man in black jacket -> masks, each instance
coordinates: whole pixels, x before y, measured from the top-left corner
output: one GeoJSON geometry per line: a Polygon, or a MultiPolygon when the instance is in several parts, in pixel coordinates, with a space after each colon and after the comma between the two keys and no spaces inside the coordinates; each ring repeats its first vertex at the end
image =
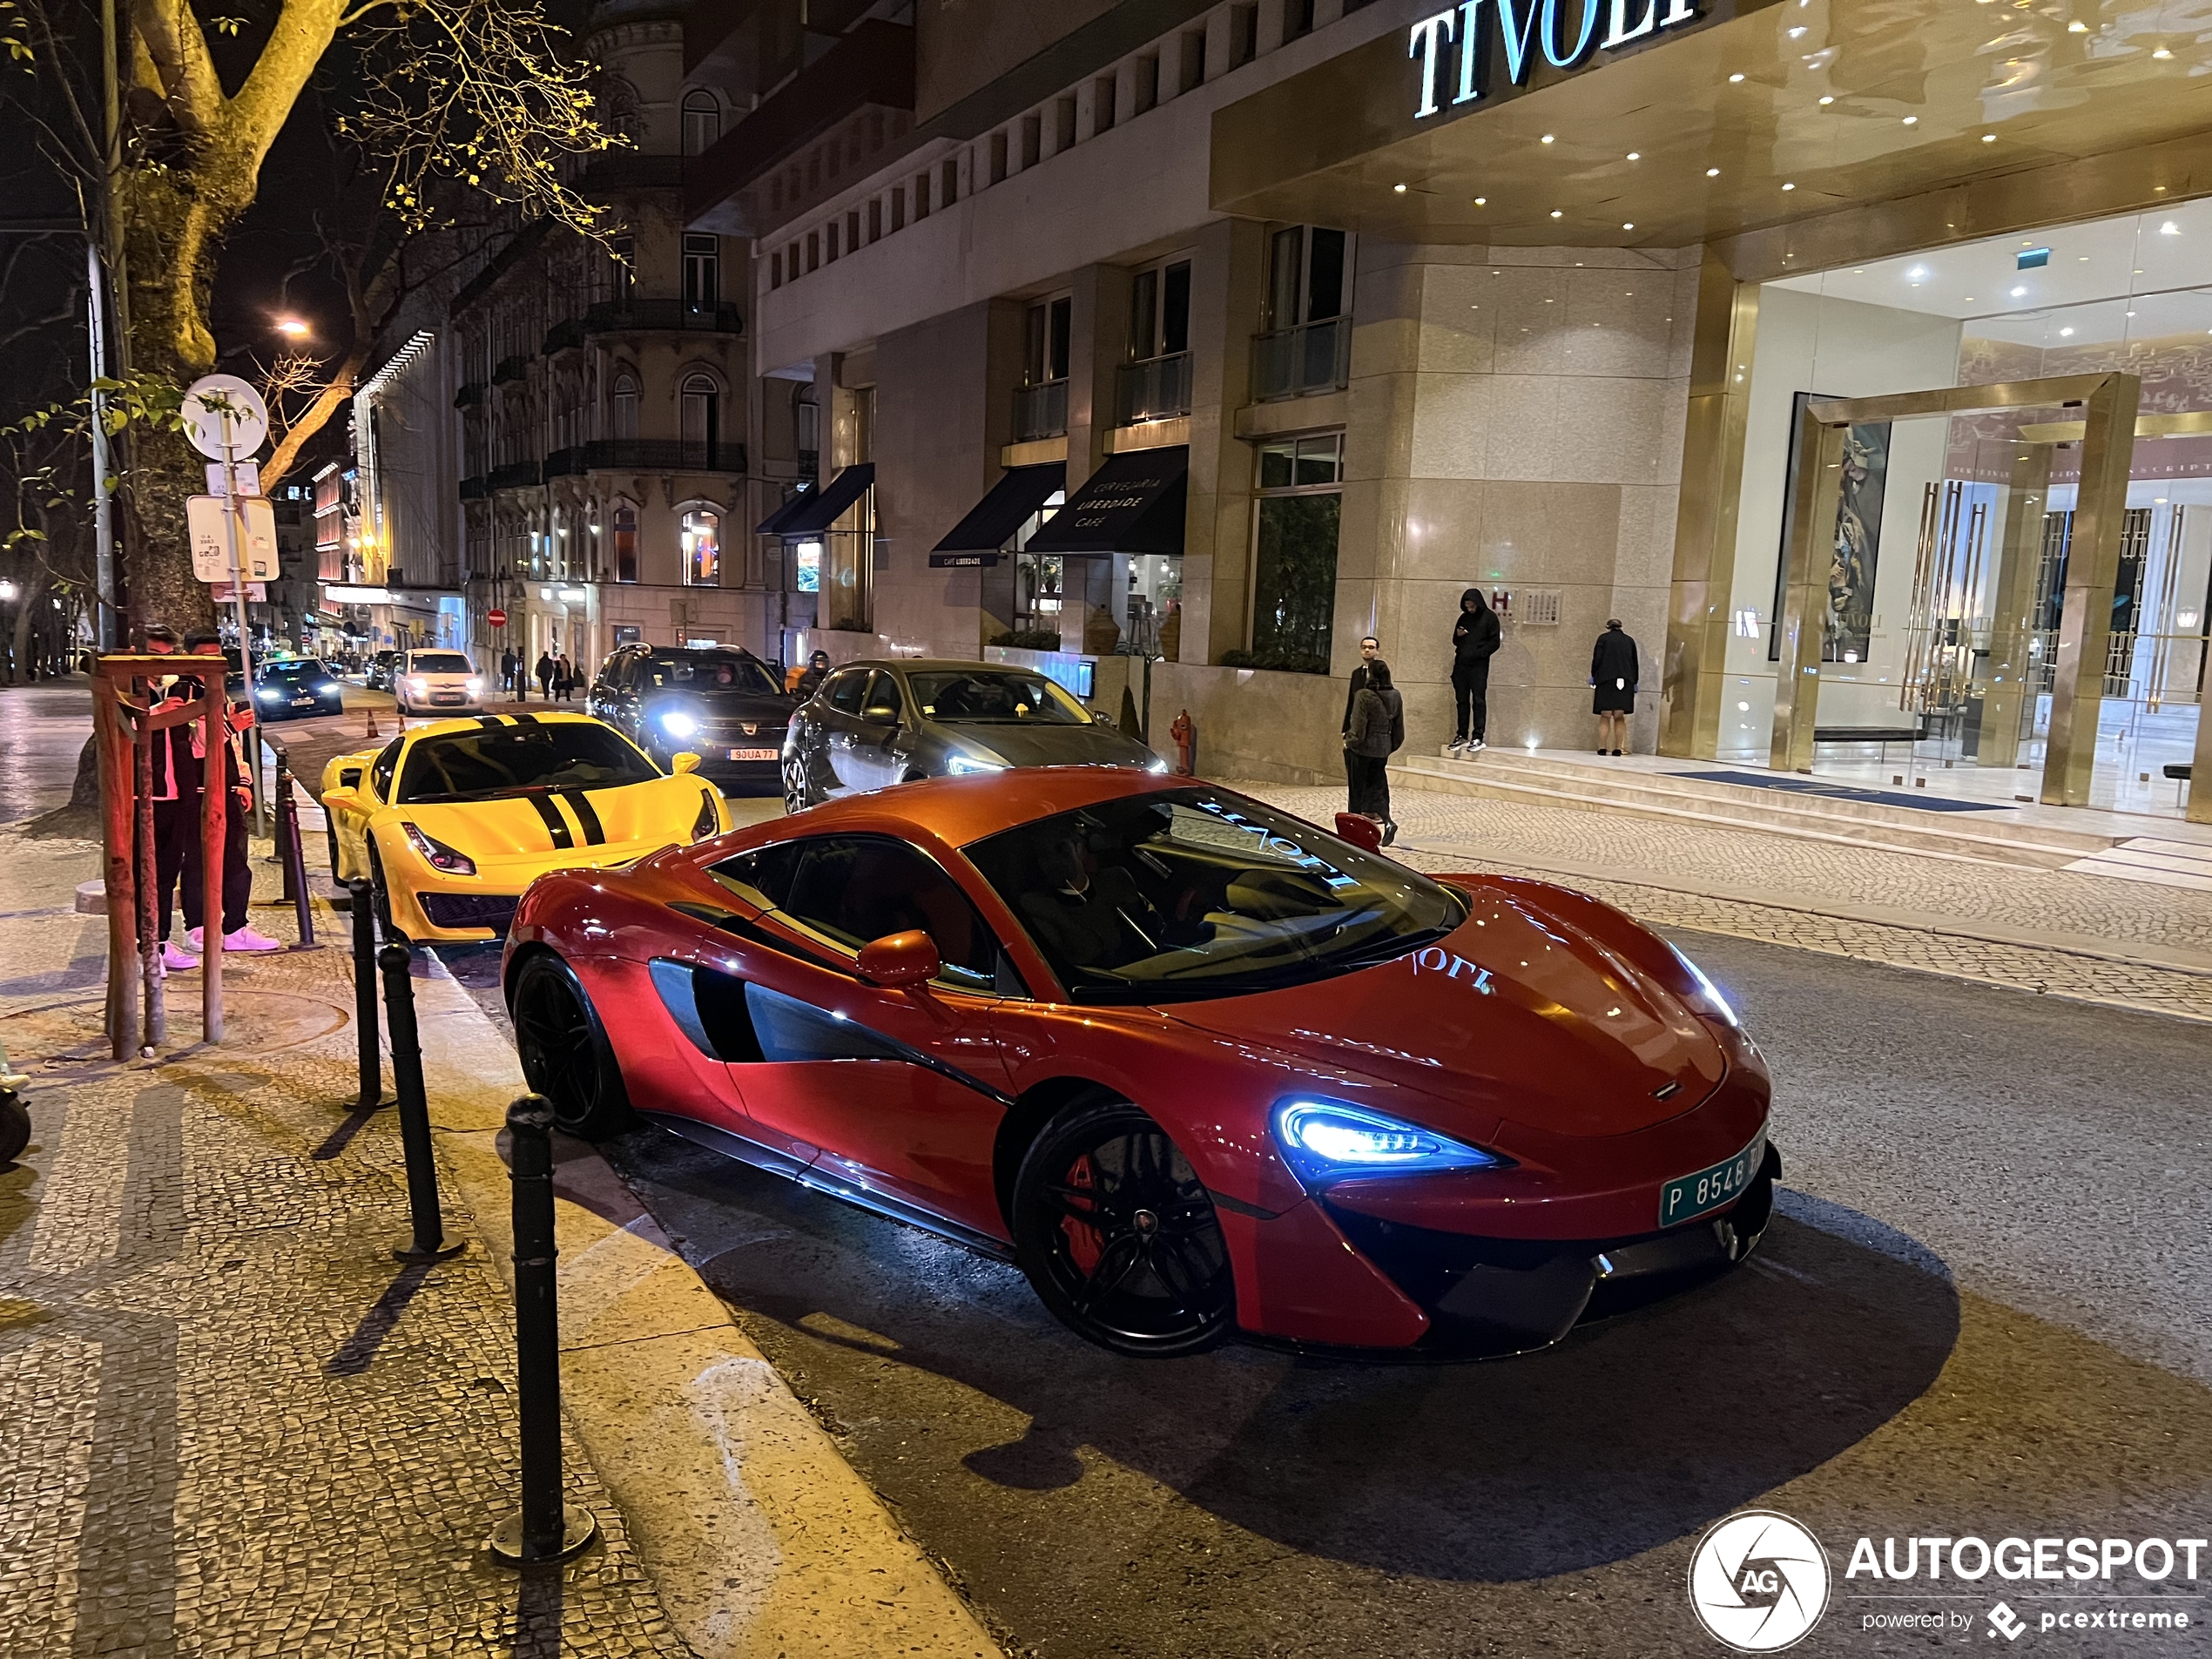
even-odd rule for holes
{"type": "Polygon", "coordinates": [[[1453,633],[1452,683],[1454,690],[1456,731],[1448,752],[1454,756],[1470,755],[1486,747],[1487,680],[1490,661],[1501,644],[1502,627],[1480,587],[1465,590],[1453,633]]]}
{"type": "MultiPolygon", "coordinates": [[[[1366,636],[1359,642],[1361,662],[1352,670],[1339,737],[1349,739],[1354,710],[1359,694],[1369,684],[1369,666],[1379,658],[1379,641],[1375,636],[1366,636]]],[[[1355,788],[1355,770],[1351,752],[1347,747],[1345,762],[1348,789],[1355,788]]]]}

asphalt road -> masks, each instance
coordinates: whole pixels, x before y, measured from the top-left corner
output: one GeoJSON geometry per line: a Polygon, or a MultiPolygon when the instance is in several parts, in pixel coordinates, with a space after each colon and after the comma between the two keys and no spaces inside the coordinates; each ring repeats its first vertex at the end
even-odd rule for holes
{"type": "MultiPolygon", "coordinates": [[[[2212,1042],[2203,1028],[1714,935],[1682,934],[1679,941],[1730,991],[1771,1062],[1787,1192],[1759,1258],[1727,1280],[1575,1335],[1545,1355],[1477,1366],[1358,1366],[1235,1346],[1193,1360],[1139,1363],[1094,1351],[1049,1320],[1015,1271],[644,1130],[606,1148],[617,1166],[923,1546],[937,1555],[1016,1652],[1050,1656],[1710,1656],[1723,1651],[1693,1621],[1683,1585],[1694,1545],[1713,1521],[1748,1506],[1777,1508],[1813,1528],[1840,1572],[1858,1536],[2204,1538],[2212,1531],[2212,1157],[2202,1106],[2212,1042]]],[[[1888,1583],[1838,1576],[1832,1607],[1797,1653],[1874,1656],[1951,1649],[2096,1656],[2212,1652],[2202,1581],[2114,1586],[2163,1600],[2110,1603],[2096,1582],[1888,1583]],[[2188,1613],[2188,1630],[2076,1635],[2038,1629],[2043,1615],[2111,1608],[2188,1613]],[[1941,1635],[1868,1628],[1900,1611],[1955,1617],[1941,1635]],[[2029,1623],[2018,1642],[1999,1641],[1986,1617],[2001,1597],[2029,1623]]],[[[496,1019],[497,949],[441,953],[496,1019]]],[[[17,734],[31,708],[0,692],[0,757],[44,752],[17,734]]]]}

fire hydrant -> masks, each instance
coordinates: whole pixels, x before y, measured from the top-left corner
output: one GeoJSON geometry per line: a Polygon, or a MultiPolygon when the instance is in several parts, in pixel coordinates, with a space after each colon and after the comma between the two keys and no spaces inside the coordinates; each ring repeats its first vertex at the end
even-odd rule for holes
{"type": "Polygon", "coordinates": [[[1187,709],[1184,709],[1170,727],[1170,734],[1177,749],[1177,775],[1195,776],[1195,748],[1196,731],[1187,709]]]}

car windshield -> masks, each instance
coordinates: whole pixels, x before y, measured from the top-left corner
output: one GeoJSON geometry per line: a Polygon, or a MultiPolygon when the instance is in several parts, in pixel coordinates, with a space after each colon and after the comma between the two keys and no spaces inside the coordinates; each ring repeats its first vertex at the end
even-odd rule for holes
{"type": "Polygon", "coordinates": [[[924,718],[952,724],[1022,724],[1072,725],[1089,723],[1089,716],[1070,695],[1052,681],[1035,673],[979,670],[975,671],[936,671],[910,673],[907,680],[924,718]]]}
{"type": "Polygon", "coordinates": [[[694,652],[648,658],[640,664],[638,685],[644,691],[678,688],[699,691],[730,691],[774,696],[782,694],[782,686],[759,660],[744,652],[694,652]]]}
{"type": "Polygon", "coordinates": [[[408,671],[418,674],[469,674],[474,672],[473,664],[467,656],[451,652],[415,652],[408,658],[408,671]]]}
{"type": "Polygon", "coordinates": [[[647,759],[610,727],[582,721],[484,728],[421,738],[413,745],[404,765],[396,798],[399,803],[435,803],[474,800],[572,788],[597,789],[644,782],[661,775],[647,759]]]}
{"type": "Polygon", "coordinates": [[[302,660],[289,660],[270,664],[258,671],[257,678],[265,681],[283,681],[287,682],[319,681],[329,678],[327,668],[320,663],[302,660]]]}
{"type": "Polygon", "coordinates": [[[1197,786],[1115,800],[1026,824],[969,846],[963,852],[1016,915],[1071,997],[1079,1001],[1151,1002],[1276,989],[1402,955],[1455,929],[1468,912],[1450,888],[1242,796],[1197,786]]]}

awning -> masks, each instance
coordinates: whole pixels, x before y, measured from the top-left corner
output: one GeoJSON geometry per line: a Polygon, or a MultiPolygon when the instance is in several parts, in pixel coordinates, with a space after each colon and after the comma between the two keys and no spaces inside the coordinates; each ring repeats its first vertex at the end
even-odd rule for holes
{"type": "Polygon", "coordinates": [[[799,513],[813,498],[816,492],[814,486],[810,483],[802,486],[797,493],[780,505],[756,527],[756,534],[779,535],[782,525],[799,513]]]}
{"type": "Polygon", "coordinates": [[[1065,489],[1065,463],[1057,462],[1007,469],[983,498],[934,548],[927,559],[931,568],[968,567],[996,564],[1000,550],[1055,492],[1065,489]]]}
{"type": "Polygon", "coordinates": [[[1063,508],[1049,519],[1028,544],[1028,551],[1066,555],[1126,553],[1180,555],[1184,549],[1188,446],[1123,452],[1109,457],[1063,508]]]}
{"type": "Polygon", "coordinates": [[[770,521],[776,528],[770,532],[764,524],[763,531],[787,537],[819,535],[827,530],[873,482],[874,468],[873,462],[853,465],[841,469],[826,486],[799,496],[792,511],[779,515],[770,521]]]}

